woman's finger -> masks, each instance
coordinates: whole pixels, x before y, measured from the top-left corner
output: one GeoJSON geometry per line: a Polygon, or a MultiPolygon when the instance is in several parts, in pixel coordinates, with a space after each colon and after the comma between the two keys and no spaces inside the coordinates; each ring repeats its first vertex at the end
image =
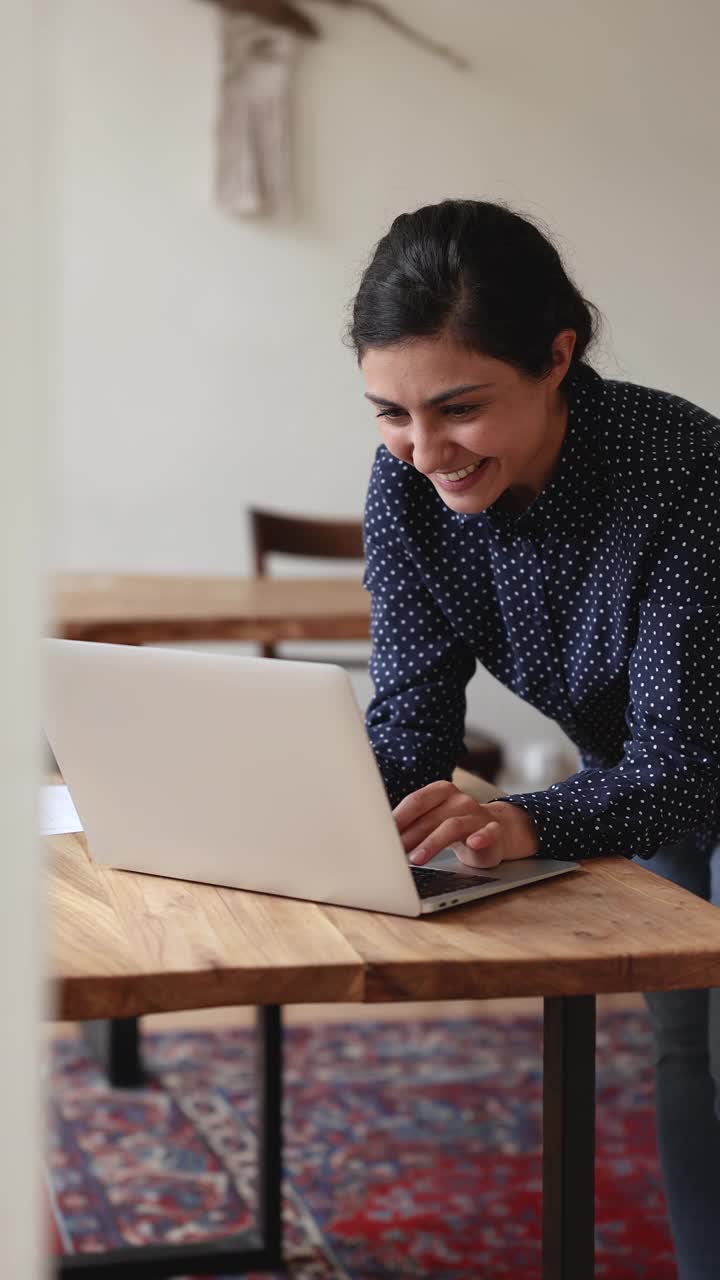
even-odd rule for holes
{"type": "Polygon", "coordinates": [[[398,829],[402,834],[406,828],[426,813],[449,799],[457,790],[451,782],[440,780],[419,789],[404,798],[392,812],[398,829]]]}
{"type": "Polygon", "coordinates": [[[410,855],[410,860],[413,864],[422,865],[428,861],[439,852],[457,841],[463,841],[474,831],[478,830],[478,813],[471,816],[449,818],[443,821],[423,840],[421,845],[413,850],[410,855]]]}
{"type": "Polygon", "coordinates": [[[423,843],[428,836],[444,821],[451,818],[473,817],[476,828],[482,821],[482,806],[459,791],[455,795],[428,812],[405,828],[401,835],[402,843],[407,854],[423,843]]]}
{"type": "Polygon", "coordinates": [[[471,868],[479,869],[495,867],[503,861],[500,837],[501,832],[500,825],[497,821],[491,821],[479,832],[473,833],[473,838],[482,835],[485,840],[480,848],[475,844],[471,847],[467,842],[471,837],[466,837],[466,841],[453,843],[452,847],[459,861],[471,868]]]}

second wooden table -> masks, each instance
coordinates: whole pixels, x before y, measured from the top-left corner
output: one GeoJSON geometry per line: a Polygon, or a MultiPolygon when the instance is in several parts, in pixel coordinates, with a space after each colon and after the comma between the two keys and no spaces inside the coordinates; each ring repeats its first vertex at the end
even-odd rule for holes
{"type": "Polygon", "coordinates": [[[213,641],[244,641],[270,644],[295,640],[365,640],[369,633],[370,600],[359,580],[343,578],[276,578],[98,574],[60,574],[51,579],[51,629],[55,635],[70,639],[136,644],[169,643],[194,640],[213,641]]]}

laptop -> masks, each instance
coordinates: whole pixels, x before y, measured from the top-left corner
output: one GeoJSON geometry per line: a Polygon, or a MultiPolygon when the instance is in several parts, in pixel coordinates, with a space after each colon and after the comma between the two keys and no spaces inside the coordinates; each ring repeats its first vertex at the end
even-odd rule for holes
{"type": "Polygon", "coordinates": [[[423,867],[413,867],[407,860],[347,672],[331,664],[53,639],[43,641],[45,664],[45,728],[49,742],[83,825],[92,857],[112,867],[411,917],[435,912],[577,869],[576,863],[528,858],[475,874],[448,849],[423,867]]]}

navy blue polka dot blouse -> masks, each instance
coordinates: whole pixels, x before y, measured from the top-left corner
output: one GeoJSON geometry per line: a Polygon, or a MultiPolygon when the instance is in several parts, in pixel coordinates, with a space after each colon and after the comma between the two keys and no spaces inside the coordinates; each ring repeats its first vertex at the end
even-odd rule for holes
{"type": "Polygon", "coordinates": [[[478,661],[502,683],[562,726],[581,754],[581,771],[545,790],[508,797],[532,815],[539,833],[542,856],[569,858],[614,854],[650,856],[662,845],[692,831],[707,849],[720,840],[720,424],[710,413],[673,394],[602,377],[583,364],[566,378],[568,425],[556,467],[542,492],[524,511],[512,513],[501,498],[481,514],[456,514],[445,505],[428,479],[380,446],[372,472],[365,514],[366,586],[371,593],[372,676],[376,692],[366,714],[367,730],[391,803],[433,780],[450,777],[463,745],[466,685],[478,661]]]}

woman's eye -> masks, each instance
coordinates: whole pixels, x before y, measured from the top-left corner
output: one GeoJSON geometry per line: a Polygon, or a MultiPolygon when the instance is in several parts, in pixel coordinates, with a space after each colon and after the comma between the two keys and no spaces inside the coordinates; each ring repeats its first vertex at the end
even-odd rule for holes
{"type": "Polygon", "coordinates": [[[456,405],[446,406],[444,411],[448,416],[459,417],[467,416],[471,413],[476,411],[480,406],[472,404],[468,405],[465,404],[461,405],[456,405]]]}
{"type": "MultiPolygon", "coordinates": [[[[472,404],[464,404],[460,405],[448,405],[442,407],[441,412],[446,416],[457,418],[463,418],[468,417],[474,413],[488,407],[484,405],[472,404]]],[[[407,412],[399,407],[387,407],[376,413],[376,417],[388,420],[396,420],[400,418],[404,418],[408,416],[407,412]]]]}

